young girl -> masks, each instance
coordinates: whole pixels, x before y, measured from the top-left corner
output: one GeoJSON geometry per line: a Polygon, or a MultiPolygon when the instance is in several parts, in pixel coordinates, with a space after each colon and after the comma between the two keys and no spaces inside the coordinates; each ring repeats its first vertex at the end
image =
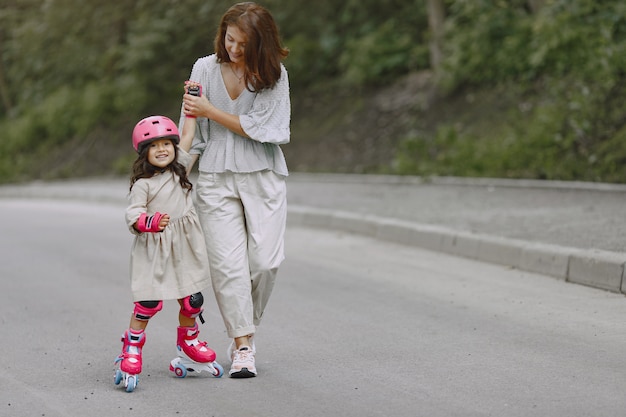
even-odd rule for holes
{"type": "Polygon", "coordinates": [[[123,349],[116,361],[121,365],[115,376],[115,383],[119,384],[123,378],[127,392],[133,391],[137,382],[137,375],[142,371],[142,351],[146,338],[144,331],[149,321],[162,307],[162,300],[177,299],[180,306],[177,340],[178,357],[171,362],[170,369],[183,378],[188,370],[207,370],[219,377],[224,371],[215,360],[215,352],[207,347],[205,342],[198,341],[197,316],[202,322],[203,289],[210,285],[210,278],[204,236],[192,202],[191,193],[192,185],[187,176],[186,170],[192,158],[188,154],[195,128],[195,120],[191,119],[187,134],[180,139],[177,127],[172,120],[162,116],[151,116],[140,121],[134,128],[132,139],[134,148],[139,154],[134,164],[130,182],[129,205],[126,211],[126,222],[131,232],[136,236],[132,247],[131,260],[131,284],[134,306],[129,328],[122,337],[123,349]]]}

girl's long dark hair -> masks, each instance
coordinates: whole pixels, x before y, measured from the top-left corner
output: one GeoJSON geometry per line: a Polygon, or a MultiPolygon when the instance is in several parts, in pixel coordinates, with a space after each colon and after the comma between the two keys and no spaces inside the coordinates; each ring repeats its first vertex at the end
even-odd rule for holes
{"type": "Polygon", "coordinates": [[[258,92],[267,88],[273,88],[280,78],[281,74],[281,60],[288,56],[289,50],[282,46],[278,28],[273,17],[267,9],[253,2],[246,2],[236,4],[229,8],[222,18],[214,41],[214,45],[218,62],[231,62],[225,46],[225,37],[228,26],[235,26],[246,35],[244,80],[249,90],[258,92]]]}
{"type": "Polygon", "coordinates": [[[137,158],[133,163],[132,172],[130,180],[130,191],[136,181],[142,178],[151,178],[158,172],[163,172],[169,170],[178,175],[181,187],[189,192],[192,190],[193,186],[187,175],[187,171],[185,167],[178,162],[178,147],[174,145],[175,151],[175,160],[163,169],[156,167],[148,162],[148,146],[143,146],[141,149],[137,158]]]}

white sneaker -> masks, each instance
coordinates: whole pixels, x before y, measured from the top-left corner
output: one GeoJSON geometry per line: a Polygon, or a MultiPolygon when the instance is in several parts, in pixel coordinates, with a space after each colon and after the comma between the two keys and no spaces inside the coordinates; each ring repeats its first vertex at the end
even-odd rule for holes
{"type": "MultiPolygon", "coordinates": [[[[236,345],[234,339],[231,339],[231,341],[227,349],[226,357],[230,358],[232,362],[234,352],[237,350],[236,345]]],[[[254,339],[254,335],[248,337],[250,338],[248,339],[254,353],[256,353],[256,349],[254,339]]]]}
{"type": "Polygon", "coordinates": [[[247,346],[244,346],[239,349],[234,351],[232,357],[232,363],[229,375],[233,378],[246,378],[255,377],[257,373],[255,365],[255,351],[247,346]]]}

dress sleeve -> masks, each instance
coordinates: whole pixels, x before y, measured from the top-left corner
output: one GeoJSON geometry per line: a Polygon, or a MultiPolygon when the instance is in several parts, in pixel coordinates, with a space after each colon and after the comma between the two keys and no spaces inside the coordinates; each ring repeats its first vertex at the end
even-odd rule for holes
{"type": "Polygon", "coordinates": [[[178,148],[178,154],[177,161],[187,169],[191,163],[192,162],[191,155],[183,149],[179,147],[178,148]]]}
{"type": "Polygon", "coordinates": [[[148,190],[148,185],[146,181],[139,180],[134,183],[128,197],[129,204],[126,210],[126,223],[131,233],[135,235],[140,235],[141,233],[136,230],[133,226],[137,221],[142,213],[147,212],[148,190]]]}
{"type": "Polygon", "coordinates": [[[291,109],[289,91],[289,83],[286,69],[281,64],[281,77],[275,86],[271,89],[267,89],[260,92],[255,97],[251,110],[247,113],[240,116],[240,121],[242,128],[247,135],[253,140],[264,143],[271,143],[279,145],[289,143],[290,139],[290,123],[291,109]]]}

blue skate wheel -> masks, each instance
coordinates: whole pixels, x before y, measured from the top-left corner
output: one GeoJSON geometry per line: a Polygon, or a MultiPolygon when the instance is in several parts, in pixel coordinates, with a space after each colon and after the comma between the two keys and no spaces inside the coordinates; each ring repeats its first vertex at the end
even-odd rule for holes
{"type": "Polygon", "coordinates": [[[123,378],[123,375],[122,371],[118,369],[119,370],[116,370],[114,381],[115,385],[119,385],[123,378]]]}
{"type": "Polygon", "coordinates": [[[181,364],[177,364],[174,369],[174,372],[177,377],[182,378],[186,377],[187,373],[187,369],[182,365],[181,364]]]}
{"type": "Polygon", "coordinates": [[[224,373],[224,369],[223,368],[219,363],[215,362],[212,363],[214,364],[212,364],[216,372],[212,375],[217,378],[218,378],[222,377],[224,373]]]}
{"type": "Polygon", "coordinates": [[[136,387],[137,379],[136,381],[136,376],[129,376],[127,380],[126,392],[133,392],[136,387]]]}

